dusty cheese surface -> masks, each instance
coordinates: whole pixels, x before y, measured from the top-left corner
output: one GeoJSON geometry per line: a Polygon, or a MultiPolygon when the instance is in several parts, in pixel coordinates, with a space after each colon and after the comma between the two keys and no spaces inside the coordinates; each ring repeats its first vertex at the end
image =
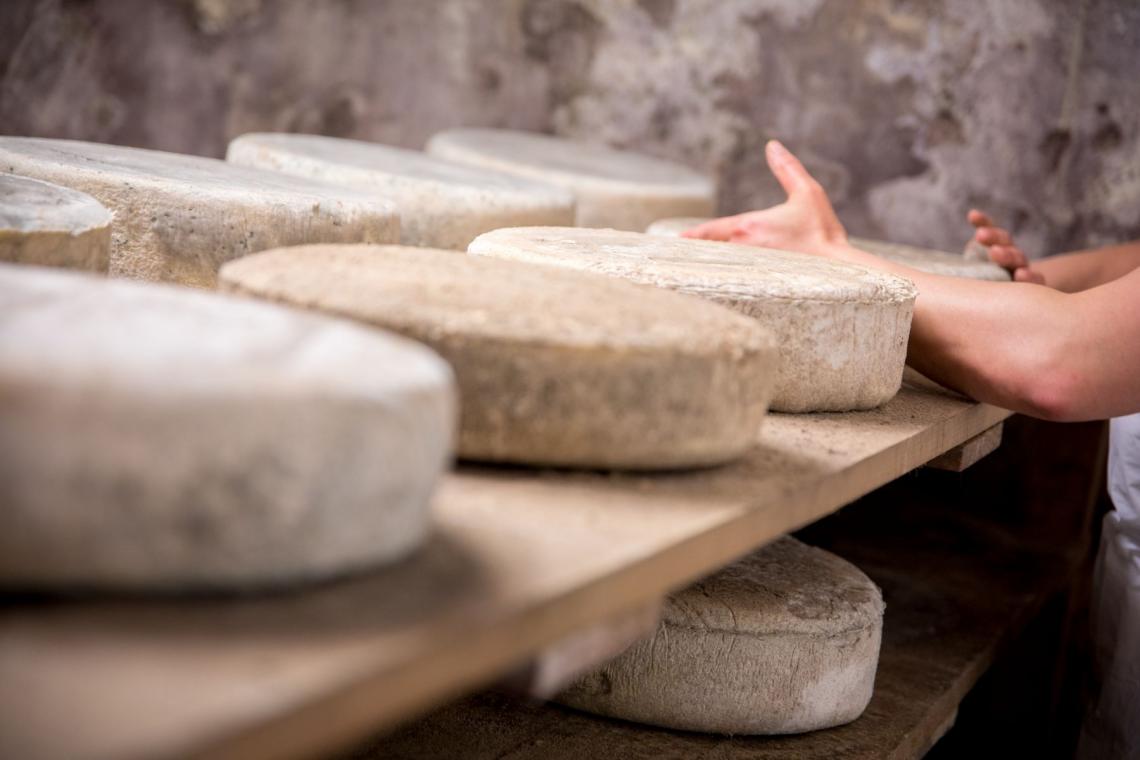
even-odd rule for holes
{"type": "Polygon", "coordinates": [[[430,345],[452,364],[461,392],[460,456],[471,459],[579,467],[657,469],[714,464],[737,457],[754,444],[778,369],[772,336],[755,322],[701,300],[604,277],[440,250],[390,246],[305,246],[265,252],[225,265],[221,274],[222,288],[347,317],[398,332],[430,345]]]}
{"type": "Polygon", "coordinates": [[[348,323],[211,293],[27,267],[0,264],[0,503],[4,503],[5,529],[0,532],[0,586],[146,590],[245,589],[316,580],[403,557],[420,543],[428,526],[429,497],[450,456],[456,410],[451,372],[438,356],[411,341],[348,323]]]}
{"type": "Polygon", "coordinates": [[[685,166],[649,156],[532,132],[490,129],[454,129],[435,134],[426,146],[429,153],[453,161],[505,172],[550,183],[571,191],[577,199],[577,225],[589,227],[608,227],[639,231],[655,219],[667,216],[692,215],[710,216],[715,210],[716,188],[708,178],[685,166]]]}
{"type": "Polygon", "coordinates": [[[509,175],[430,157],[422,152],[366,142],[313,135],[254,133],[241,136],[229,143],[227,162],[325,181],[376,195],[393,204],[401,217],[401,244],[462,250],[478,235],[500,227],[573,224],[575,198],[563,189],[509,175]]]}
{"type": "Polygon", "coordinates": [[[780,370],[771,404],[773,410],[790,412],[833,411],[871,408],[890,400],[900,387],[916,290],[909,281],[873,270],[789,252],[720,243],[659,237],[625,231],[573,228],[519,228],[494,231],[476,239],[468,249],[475,255],[550,265],[615,276],[706,298],[755,318],[775,334],[780,353],[780,370]]]}
{"type": "MultiPolygon", "coordinates": [[[[1010,281],[1011,277],[1007,271],[988,260],[988,255],[983,255],[983,260],[936,250],[896,243],[853,237],[849,237],[850,244],[857,248],[929,273],[994,281],[1010,281]]],[[[678,237],[684,232],[708,221],[708,217],[676,217],[657,220],[646,228],[646,233],[659,236],[678,237]]]]}
{"type": "Polygon", "coordinates": [[[315,181],[233,165],[216,159],[77,141],[30,138],[0,137],[0,171],[36,178],[88,193],[113,212],[109,271],[111,275],[213,288],[218,267],[225,261],[265,248],[312,242],[395,242],[399,235],[399,218],[390,205],[373,196],[315,181]]]}
{"type": "Polygon", "coordinates": [[[870,700],[879,656],[884,606],[879,588],[851,563],[786,536],[704,580],[667,598],[658,631],[557,697],[566,705],[604,715],[669,728],[729,734],[788,734],[841,725],[857,718],[870,700]]]}
{"type": "Polygon", "coordinates": [[[11,174],[0,174],[0,262],[16,263],[69,268],[94,272],[106,272],[108,268],[112,214],[91,196],[68,188],[11,174]]]}

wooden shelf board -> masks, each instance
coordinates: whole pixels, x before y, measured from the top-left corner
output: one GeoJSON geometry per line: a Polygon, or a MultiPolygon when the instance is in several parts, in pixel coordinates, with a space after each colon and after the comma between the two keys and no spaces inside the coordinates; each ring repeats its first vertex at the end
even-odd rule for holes
{"type": "Polygon", "coordinates": [[[638,476],[465,467],[445,480],[436,499],[436,531],[425,548],[398,566],[293,593],[238,599],[154,600],[8,599],[0,609],[0,755],[21,757],[134,758],[198,755],[217,757],[300,757],[325,753],[493,680],[569,632],[646,603],[719,567],[782,534],[810,523],[1001,422],[1009,413],[926,387],[906,387],[883,408],[861,413],[770,416],[752,453],[737,464],[698,472],[638,476]]]}

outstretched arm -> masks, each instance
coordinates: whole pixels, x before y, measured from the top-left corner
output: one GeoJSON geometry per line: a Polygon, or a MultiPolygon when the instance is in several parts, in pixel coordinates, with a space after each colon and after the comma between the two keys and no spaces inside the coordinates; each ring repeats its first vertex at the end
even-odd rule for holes
{"type": "Polygon", "coordinates": [[[1140,411],[1140,270],[1080,293],[1070,294],[1027,282],[993,283],[928,274],[851,247],[823,190],[794,157],[775,141],[767,149],[769,164],[788,194],[788,202],[769,209],[712,221],[685,233],[690,236],[801,251],[886,270],[913,280],[919,291],[909,343],[908,362],[929,378],[981,400],[1041,418],[1070,421],[1102,418],[1140,411]]]}

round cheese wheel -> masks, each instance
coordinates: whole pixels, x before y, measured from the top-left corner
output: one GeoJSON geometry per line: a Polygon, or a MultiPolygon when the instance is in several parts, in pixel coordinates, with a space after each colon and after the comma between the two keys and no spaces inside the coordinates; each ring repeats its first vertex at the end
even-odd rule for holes
{"type": "Polygon", "coordinates": [[[1009,272],[1003,268],[989,261],[980,261],[968,258],[961,254],[953,254],[936,250],[902,244],[853,237],[849,237],[849,243],[854,247],[917,269],[934,274],[1000,282],[1007,282],[1011,280],[1009,272]]]}
{"type": "Polygon", "coordinates": [[[856,567],[832,554],[786,536],[699,583],[667,598],[658,630],[597,671],[586,676],[555,698],[563,704],[593,713],[667,728],[727,734],[791,734],[849,723],[863,712],[872,694],[881,641],[884,604],[878,587],[856,567]]]}
{"type": "Polygon", "coordinates": [[[435,134],[426,146],[429,153],[453,161],[506,172],[547,182],[570,190],[577,199],[577,225],[591,227],[605,227],[641,231],[654,219],[677,215],[711,215],[715,209],[716,188],[710,180],[689,168],[657,158],[530,132],[488,129],[454,129],[435,134]]]}
{"type": "Polygon", "coordinates": [[[313,181],[228,164],[216,159],[116,146],[64,140],[0,137],[0,170],[44,180],[89,193],[114,213],[109,269],[111,275],[213,288],[218,268],[222,262],[265,248],[308,242],[395,242],[399,234],[399,219],[391,206],[372,196],[313,181]]]}
{"type": "MultiPolygon", "coordinates": [[[[929,273],[995,281],[1010,281],[1010,275],[1006,270],[988,261],[988,255],[984,261],[931,249],[854,237],[849,237],[850,244],[857,248],[929,273]]],[[[657,220],[646,229],[647,234],[660,236],[679,237],[683,231],[694,228],[710,219],[699,217],[677,217],[657,220]]]]}
{"type": "Polygon", "coordinates": [[[401,216],[401,242],[410,245],[464,250],[476,235],[505,226],[572,225],[574,217],[574,197],[561,189],[502,173],[474,168],[434,158],[420,152],[365,142],[312,135],[256,133],[240,136],[230,143],[227,155],[228,162],[331,182],[374,194],[394,204],[401,216]]]}
{"type": "Polygon", "coordinates": [[[771,391],[777,360],[771,336],[753,321],[699,300],[604,277],[468,256],[459,252],[391,246],[304,246],[261,253],[226,265],[220,274],[223,288],[353,318],[395,331],[429,344],[453,365],[461,393],[460,456],[470,459],[576,467],[658,469],[715,464],[737,457],[754,444],[771,391]]]}
{"type": "Polygon", "coordinates": [[[105,273],[108,265],[112,216],[109,211],[89,195],[67,188],[10,174],[0,174],[0,262],[62,267],[105,273]]]}
{"type": "Polygon", "coordinates": [[[606,274],[702,296],[756,318],[774,333],[781,353],[779,373],[771,405],[774,410],[790,412],[835,411],[872,408],[891,399],[900,387],[916,290],[909,281],[873,270],[796,253],[723,243],[659,237],[624,231],[574,228],[518,228],[493,231],[477,238],[468,250],[477,255],[545,264],[606,274]]]}
{"type": "Polygon", "coordinates": [[[211,293],[27,267],[0,264],[0,501],[4,506],[4,528],[0,533],[0,586],[146,590],[245,589],[319,579],[400,558],[422,542],[427,527],[429,495],[449,459],[455,412],[453,380],[447,364],[426,348],[401,338],[340,321],[211,293]]]}

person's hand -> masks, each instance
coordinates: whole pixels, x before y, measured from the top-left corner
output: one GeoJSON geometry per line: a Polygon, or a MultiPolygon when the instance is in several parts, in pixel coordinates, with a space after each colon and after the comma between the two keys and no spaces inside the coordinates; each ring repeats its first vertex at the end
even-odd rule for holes
{"type": "Polygon", "coordinates": [[[786,202],[770,208],[712,220],[682,233],[682,237],[729,242],[819,254],[825,254],[832,246],[846,244],[846,232],[836,215],[824,190],[793,155],[777,141],[772,140],[765,146],[768,165],[789,197],[786,202]]]}
{"type": "Polygon", "coordinates": [[[967,215],[968,222],[976,228],[974,238],[978,243],[985,247],[992,262],[1008,270],[1016,282],[1027,282],[1046,285],[1044,276],[1033,268],[1027,255],[1013,243],[1010,233],[996,225],[990,216],[974,208],[967,215]]]}

